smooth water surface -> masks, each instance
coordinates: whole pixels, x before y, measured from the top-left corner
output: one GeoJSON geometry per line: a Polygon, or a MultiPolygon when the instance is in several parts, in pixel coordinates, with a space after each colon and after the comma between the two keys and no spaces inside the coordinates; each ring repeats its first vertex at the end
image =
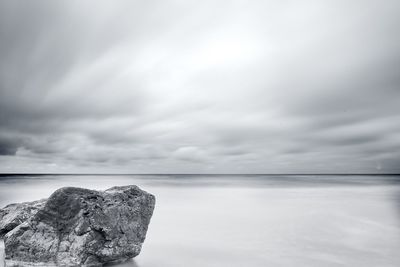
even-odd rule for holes
{"type": "Polygon", "coordinates": [[[28,175],[24,176],[0,176],[0,206],[15,202],[29,201],[47,197],[55,190],[64,186],[77,186],[95,189],[105,189],[117,185],[137,184],[143,189],[156,195],[156,207],[141,254],[132,261],[118,266],[135,267],[189,267],[284,266],[400,266],[400,176],[285,176],[249,175],[236,176],[188,175],[109,175],[95,176],[59,175],[37,176],[28,175]]]}

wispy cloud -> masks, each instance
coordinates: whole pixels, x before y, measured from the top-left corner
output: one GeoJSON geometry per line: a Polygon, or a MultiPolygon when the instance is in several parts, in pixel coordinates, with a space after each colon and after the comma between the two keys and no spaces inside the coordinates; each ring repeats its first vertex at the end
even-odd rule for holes
{"type": "Polygon", "coordinates": [[[82,172],[177,173],[181,172],[236,173],[345,172],[400,172],[400,38],[397,32],[400,25],[400,4],[396,1],[370,1],[263,1],[257,2],[229,1],[152,1],[140,3],[127,1],[68,1],[64,2],[44,1],[27,2],[1,1],[0,9],[0,172],[82,172]]]}

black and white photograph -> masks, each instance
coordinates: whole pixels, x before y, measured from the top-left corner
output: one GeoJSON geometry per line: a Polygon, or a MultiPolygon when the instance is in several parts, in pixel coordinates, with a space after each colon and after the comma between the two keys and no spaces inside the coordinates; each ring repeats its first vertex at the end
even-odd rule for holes
{"type": "Polygon", "coordinates": [[[0,267],[113,266],[118,267],[400,267],[400,0],[146,0],[0,0],[0,267]]]}

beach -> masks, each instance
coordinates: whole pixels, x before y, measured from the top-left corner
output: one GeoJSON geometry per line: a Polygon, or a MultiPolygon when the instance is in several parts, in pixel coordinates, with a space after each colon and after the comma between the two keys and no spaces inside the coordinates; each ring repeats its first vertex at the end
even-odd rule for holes
{"type": "Polygon", "coordinates": [[[313,176],[200,176],[127,175],[115,176],[110,175],[94,176],[20,176],[2,177],[0,181],[0,203],[2,207],[9,203],[27,201],[48,197],[55,189],[65,186],[77,186],[96,189],[106,189],[115,185],[136,184],[156,196],[156,207],[141,254],[131,261],[116,266],[156,267],[199,266],[371,266],[400,266],[400,216],[398,202],[400,194],[400,184],[397,176],[329,176],[320,178],[313,176]]]}

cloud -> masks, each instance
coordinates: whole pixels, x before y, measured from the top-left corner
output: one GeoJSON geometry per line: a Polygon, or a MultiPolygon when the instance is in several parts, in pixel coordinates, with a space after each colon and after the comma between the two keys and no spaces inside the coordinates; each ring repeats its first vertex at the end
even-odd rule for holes
{"type": "Polygon", "coordinates": [[[173,155],[176,159],[181,160],[195,162],[203,162],[206,158],[207,157],[205,152],[201,149],[197,147],[188,146],[190,147],[181,147],[177,149],[177,150],[173,152],[173,155]]]}
{"type": "Polygon", "coordinates": [[[15,155],[18,149],[18,141],[12,139],[0,137],[0,156],[5,155],[15,155]]]}
{"type": "Polygon", "coordinates": [[[397,33],[400,22],[399,1],[370,1],[298,1],[281,2],[205,1],[199,2],[161,1],[140,3],[125,1],[70,1],[61,3],[43,1],[20,4],[13,1],[1,1],[0,6],[0,140],[0,171],[15,172],[68,172],[189,173],[206,172],[229,173],[347,172],[398,172],[397,164],[400,136],[400,72],[400,41],[397,33]]]}

